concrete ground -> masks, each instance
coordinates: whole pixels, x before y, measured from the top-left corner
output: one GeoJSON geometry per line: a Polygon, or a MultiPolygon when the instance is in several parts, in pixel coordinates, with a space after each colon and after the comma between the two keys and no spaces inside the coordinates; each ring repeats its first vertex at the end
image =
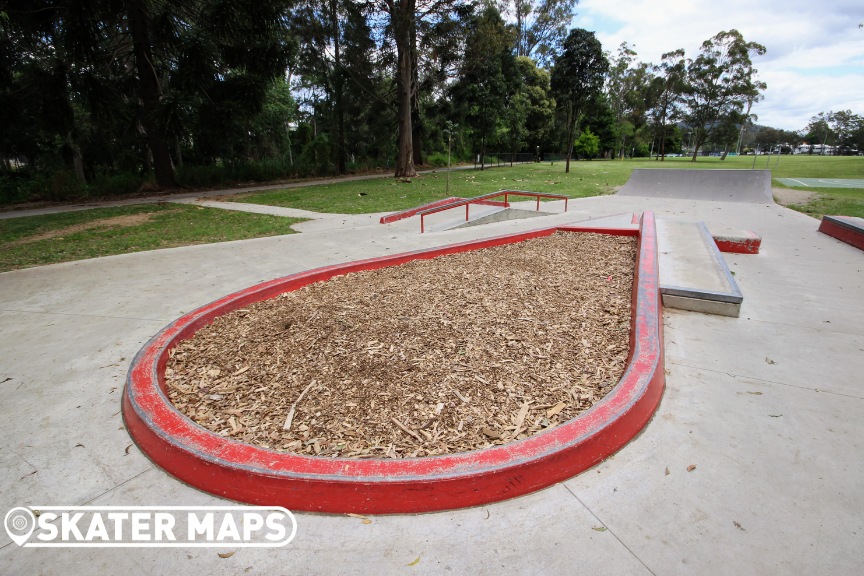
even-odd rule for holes
{"type": "Polygon", "coordinates": [[[388,225],[331,217],[306,223],[302,234],[106,257],[0,274],[0,513],[19,505],[199,505],[223,503],[166,475],[137,450],[123,427],[119,400],[130,359],[153,334],[184,312],[252,284],[323,265],[631,211],[653,209],[659,217],[700,220],[716,226],[751,229],[764,236],[760,255],[725,255],[745,298],[739,319],[673,310],[664,311],[667,387],[660,407],[641,435],[607,461],[567,481],[531,495],[483,507],[431,514],[374,517],[370,524],[349,516],[298,513],[298,537],[284,549],[240,549],[228,559],[217,556],[218,549],[22,549],[0,534],[0,573],[7,574],[378,574],[864,574],[864,366],[864,252],[816,232],[818,221],[776,205],[607,196],[571,201],[570,213],[420,235],[416,218],[388,225]]]}

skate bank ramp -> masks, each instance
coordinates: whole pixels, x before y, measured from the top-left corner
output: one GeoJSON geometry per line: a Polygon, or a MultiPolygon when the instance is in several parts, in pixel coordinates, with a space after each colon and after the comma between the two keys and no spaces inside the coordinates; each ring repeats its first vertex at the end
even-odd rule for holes
{"type": "Polygon", "coordinates": [[[771,189],[771,170],[688,169],[640,168],[633,170],[630,178],[617,195],[659,198],[666,198],[770,204],[774,204],[771,189]]]}

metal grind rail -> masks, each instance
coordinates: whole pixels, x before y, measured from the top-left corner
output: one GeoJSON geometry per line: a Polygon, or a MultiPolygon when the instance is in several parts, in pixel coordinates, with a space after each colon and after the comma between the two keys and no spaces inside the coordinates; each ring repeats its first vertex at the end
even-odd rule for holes
{"type": "Polygon", "coordinates": [[[465,205],[465,217],[466,223],[469,219],[469,206],[473,203],[482,203],[498,197],[503,196],[505,201],[503,203],[505,208],[509,206],[508,200],[510,196],[524,196],[536,198],[536,209],[539,213],[541,198],[561,200],[565,201],[564,212],[567,212],[569,197],[558,194],[540,193],[524,191],[504,190],[496,192],[490,193],[471,198],[462,199],[440,206],[419,212],[421,223],[421,233],[425,232],[424,216],[459,207],[465,205]]]}

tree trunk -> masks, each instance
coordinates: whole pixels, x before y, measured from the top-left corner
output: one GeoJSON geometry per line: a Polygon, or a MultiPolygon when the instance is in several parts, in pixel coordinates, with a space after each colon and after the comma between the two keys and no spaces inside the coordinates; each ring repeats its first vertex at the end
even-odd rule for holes
{"type": "Polygon", "coordinates": [[[183,163],[181,144],[179,137],[175,136],[175,166],[182,169],[183,163]]]}
{"type": "Polygon", "coordinates": [[[665,161],[665,121],[661,123],[660,146],[660,157],[661,161],[665,161]]]}
{"type": "Polygon", "coordinates": [[[694,147],[691,161],[695,163],[698,155],[698,152],[704,142],[704,140],[701,134],[701,131],[694,131],[693,138],[693,145],[694,147]]]}
{"type": "MultiPolygon", "coordinates": [[[[422,165],[423,161],[422,145],[423,139],[423,130],[420,118],[419,105],[415,104],[412,108],[412,139],[413,161],[415,166],[422,165]]],[[[416,102],[417,98],[412,98],[412,101],[416,102]]]]}
{"type": "Polygon", "coordinates": [[[343,79],[341,67],[341,52],[337,5],[336,0],[330,0],[330,6],[332,29],[332,34],[334,46],[334,67],[333,78],[336,130],[336,166],[337,174],[344,174],[346,170],[344,116],[343,79]]]}
{"type": "Polygon", "coordinates": [[[576,126],[578,124],[579,118],[578,113],[571,108],[568,115],[567,154],[565,168],[565,173],[569,173],[570,163],[572,156],[576,126]]]}
{"type": "Polygon", "coordinates": [[[80,148],[75,140],[71,131],[66,134],[66,143],[72,156],[72,163],[77,182],[82,185],[86,185],[86,178],[84,172],[82,155],[80,151],[80,148]]]}
{"type": "Polygon", "coordinates": [[[412,79],[412,92],[411,96],[412,108],[412,138],[413,160],[415,167],[423,165],[423,127],[421,117],[419,87],[418,64],[418,59],[416,31],[416,26],[412,26],[410,43],[411,55],[412,79]]]}
{"type": "Polygon", "coordinates": [[[398,135],[398,156],[396,162],[395,177],[412,177],[417,175],[413,159],[412,103],[411,103],[413,75],[411,40],[412,36],[412,31],[415,25],[415,0],[400,0],[391,4],[391,21],[397,48],[397,69],[399,130],[398,135]]]}
{"type": "Polygon", "coordinates": [[[148,145],[152,155],[156,181],[159,186],[165,188],[177,188],[169,146],[155,119],[155,115],[161,96],[161,90],[153,61],[148,28],[148,18],[145,0],[130,0],[128,4],[128,20],[133,42],[136,68],[138,77],[138,93],[143,109],[142,121],[147,135],[148,145]]]}

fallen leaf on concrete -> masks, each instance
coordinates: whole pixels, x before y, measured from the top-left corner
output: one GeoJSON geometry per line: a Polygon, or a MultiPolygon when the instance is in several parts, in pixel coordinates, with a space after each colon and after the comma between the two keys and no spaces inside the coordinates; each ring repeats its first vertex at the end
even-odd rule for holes
{"type": "Polygon", "coordinates": [[[696,465],[694,464],[692,464],[687,467],[687,471],[690,472],[696,469],[696,465]]]}
{"type": "Polygon", "coordinates": [[[421,554],[412,562],[406,565],[410,567],[415,566],[419,563],[422,556],[422,554],[421,554]]]}
{"type": "Polygon", "coordinates": [[[84,444],[78,443],[74,446],[77,447],[82,447],[82,448],[86,446],[82,445],[84,444]]]}
{"type": "Polygon", "coordinates": [[[607,528],[603,526],[594,526],[596,527],[592,527],[592,529],[599,532],[603,532],[607,531],[607,528]]]}
{"type": "Polygon", "coordinates": [[[735,521],[733,521],[733,525],[740,530],[746,533],[746,531],[739,522],[735,521]]]}
{"type": "Polygon", "coordinates": [[[665,470],[665,474],[666,476],[670,475],[670,471],[668,467],[666,467],[665,470]]]}
{"type": "Polygon", "coordinates": [[[134,443],[130,443],[125,449],[125,455],[128,455],[132,446],[134,445],[134,443]]]}
{"type": "Polygon", "coordinates": [[[236,551],[230,551],[232,552],[218,553],[217,553],[220,558],[228,558],[234,555],[236,551]]]}
{"type": "Polygon", "coordinates": [[[773,360],[767,357],[766,356],[765,361],[770,365],[776,364],[777,363],[773,360]]]}

